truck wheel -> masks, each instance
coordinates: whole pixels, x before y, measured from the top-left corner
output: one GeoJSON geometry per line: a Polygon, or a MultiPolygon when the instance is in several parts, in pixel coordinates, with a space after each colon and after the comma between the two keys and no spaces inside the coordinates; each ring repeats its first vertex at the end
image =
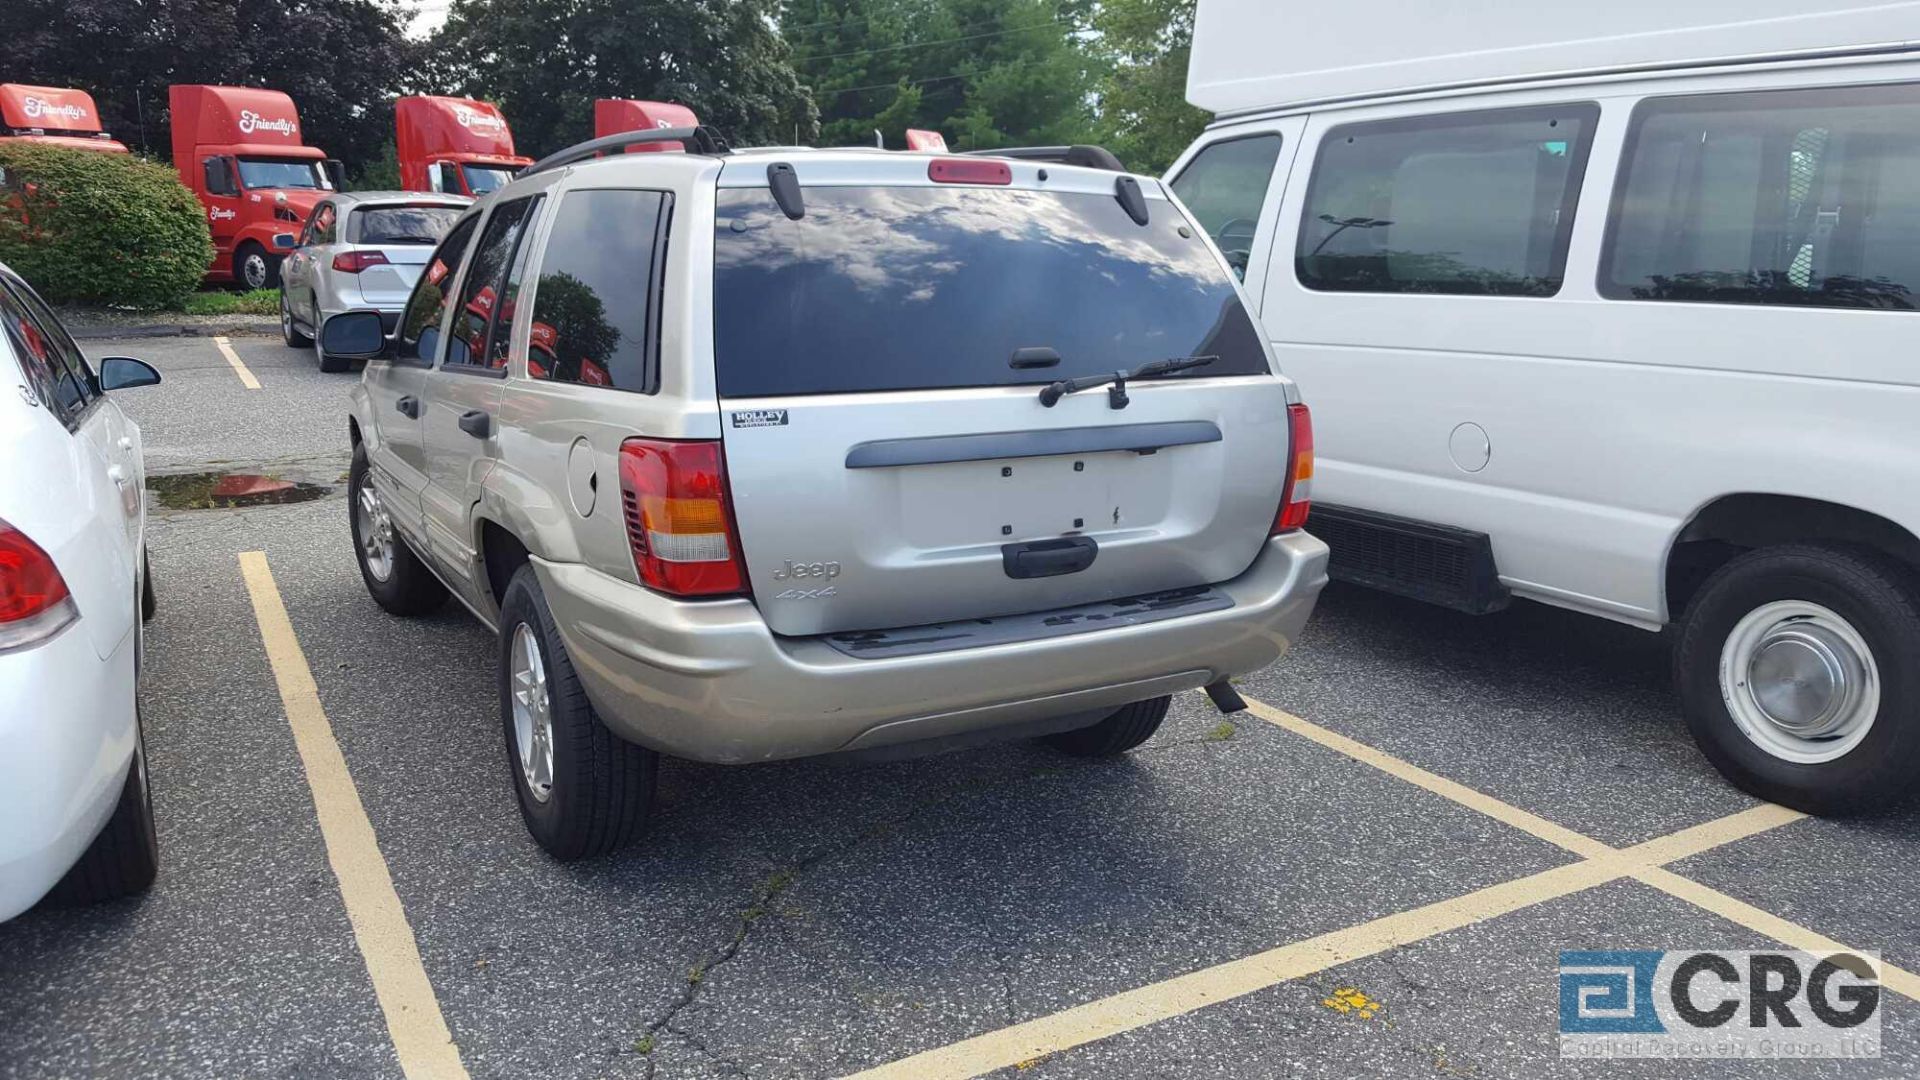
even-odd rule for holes
{"type": "Polygon", "coordinates": [[[1763,549],[1736,558],[1707,579],[1687,610],[1675,650],[1675,681],[1691,733],[1707,758],[1736,786],[1765,799],[1817,815],[1883,808],[1912,793],[1920,767],[1920,658],[1920,592],[1912,570],[1874,551],[1809,543],[1763,549]]]}
{"type": "Polygon", "coordinates": [[[499,691],[509,769],[523,819],[534,839],[551,857],[565,862],[607,853],[635,841],[645,829],[652,801],[658,754],[618,738],[600,721],[587,698],[555,625],[532,567],[523,565],[512,579],[503,598],[499,650],[499,691]]]}
{"type": "Polygon", "coordinates": [[[280,281],[280,257],[271,254],[257,242],[249,241],[240,246],[234,257],[234,277],[249,289],[255,290],[279,287],[280,281]]]}
{"type": "Polygon", "coordinates": [[[349,471],[349,499],[351,531],[362,576],[369,593],[382,608],[392,614],[407,616],[429,613],[444,604],[448,592],[396,530],[378,490],[370,481],[365,447],[356,445],[349,471]]]}
{"type": "Polygon", "coordinates": [[[79,905],[111,900],[146,892],[157,876],[158,850],[143,740],[137,737],[135,751],[115,809],[102,830],[78,860],[48,894],[46,902],[52,905],[79,905]]]}
{"type": "Polygon", "coordinates": [[[289,348],[304,349],[315,345],[313,338],[301,332],[297,328],[284,291],[280,298],[280,319],[284,342],[289,348]]]}
{"type": "Polygon", "coordinates": [[[1093,725],[1080,729],[1044,736],[1042,741],[1057,750],[1071,755],[1085,757],[1101,757],[1114,756],[1132,750],[1152,737],[1161,725],[1170,705],[1171,697],[1163,696],[1124,706],[1093,725]]]}

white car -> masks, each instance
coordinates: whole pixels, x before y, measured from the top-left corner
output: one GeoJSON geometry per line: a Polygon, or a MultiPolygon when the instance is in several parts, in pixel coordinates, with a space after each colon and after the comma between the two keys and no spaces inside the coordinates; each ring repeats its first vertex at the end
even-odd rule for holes
{"type": "Polygon", "coordinates": [[[48,896],[62,903],[103,900],[145,891],[156,875],[157,849],[137,704],[142,621],[154,608],[144,555],[144,477],[139,429],[110,398],[108,391],[159,382],[159,375],[141,360],[107,357],[96,372],[45,304],[13,272],[0,265],[0,385],[0,415],[0,570],[0,920],[11,918],[48,896]]]}
{"type": "Polygon", "coordinates": [[[284,342],[291,348],[314,348],[320,369],[325,372],[346,371],[352,361],[329,356],[315,345],[317,330],[329,316],[346,310],[371,308],[380,311],[390,334],[432,251],[472,199],[463,196],[401,191],[334,193],[316,205],[281,265],[281,321],[284,342]]]}

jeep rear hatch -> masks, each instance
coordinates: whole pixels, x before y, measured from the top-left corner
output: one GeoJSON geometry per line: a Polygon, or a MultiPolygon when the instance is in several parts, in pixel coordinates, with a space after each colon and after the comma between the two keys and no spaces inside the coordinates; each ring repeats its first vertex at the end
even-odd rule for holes
{"type": "Polygon", "coordinates": [[[765,162],[729,161],[716,198],[714,350],[729,482],[752,591],[771,628],[786,635],[868,630],[1040,611],[1228,580],[1247,568],[1268,536],[1282,492],[1288,448],[1287,399],[1224,265],[1152,180],[1126,206],[1112,174],[1015,162],[1002,181],[932,183],[940,161],[894,154],[870,167],[884,182],[851,184],[846,161],[815,163],[795,154],[804,211],[796,220],[772,196],[765,162]],[[1049,383],[1199,357],[1124,388],[1090,387],[1041,401],[1049,383]]]}

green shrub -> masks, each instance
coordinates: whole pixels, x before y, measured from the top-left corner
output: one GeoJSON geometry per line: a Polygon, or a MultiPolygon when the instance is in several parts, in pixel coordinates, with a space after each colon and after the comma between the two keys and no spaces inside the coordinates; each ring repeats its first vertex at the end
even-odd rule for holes
{"type": "Polygon", "coordinates": [[[280,294],[278,289],[259,289],[242,292],[211,290],[189,294],[180,301],[177,309],[189,315],[225,316],[237,314],[260,315],[278,315],[280,294]]]}
{"type": "Polygon", "coordinates": [[[0,258],[50,300],[154,309],[175,305],[199,285],[215,253],[200,202],[167,167],[128,155],[22,144],[0,146],[0,258]]]}

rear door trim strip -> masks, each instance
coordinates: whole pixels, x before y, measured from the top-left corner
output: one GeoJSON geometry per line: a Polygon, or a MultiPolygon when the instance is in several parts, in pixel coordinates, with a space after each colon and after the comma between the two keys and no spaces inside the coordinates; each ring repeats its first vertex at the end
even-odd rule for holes
{"type": "Polygon", "coordinates": [[[1221,442],[1223,434],[1213,421],[1192,420],[883,440],[858,443],[848,451],[844,465],[850,469],[888,467],[1118,451],[1148,452],[1174,446],[1221,442]]]}

